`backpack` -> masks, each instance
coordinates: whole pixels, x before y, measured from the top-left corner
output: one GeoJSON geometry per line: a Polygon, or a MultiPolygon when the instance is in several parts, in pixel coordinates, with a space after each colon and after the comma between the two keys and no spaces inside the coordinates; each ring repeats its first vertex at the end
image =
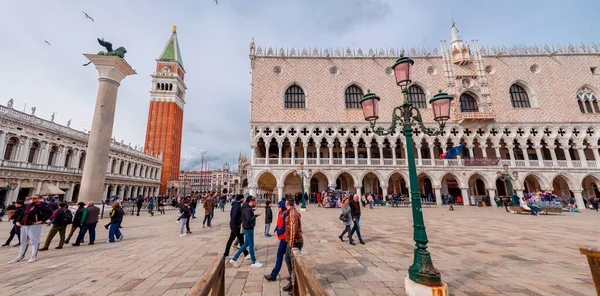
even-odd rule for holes
{"type": "Polygon", "coordinates": [[[60,216],[58,220],[60,225],[63,226],[65,226],[71,224],[73,220],[73,216],[71,211],[68,209],[60,209],[60,216]]]}

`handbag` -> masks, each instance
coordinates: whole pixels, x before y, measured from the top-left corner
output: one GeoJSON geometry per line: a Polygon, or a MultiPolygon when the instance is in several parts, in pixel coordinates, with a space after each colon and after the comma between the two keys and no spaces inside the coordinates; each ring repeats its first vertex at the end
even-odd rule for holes
{"type": "Polygon", "coordinates": [[[343,214],[340,214],[339,220],[343,221],[344,222],[348,222],[348,220],[347,216],[342,213],[343,214]]]}

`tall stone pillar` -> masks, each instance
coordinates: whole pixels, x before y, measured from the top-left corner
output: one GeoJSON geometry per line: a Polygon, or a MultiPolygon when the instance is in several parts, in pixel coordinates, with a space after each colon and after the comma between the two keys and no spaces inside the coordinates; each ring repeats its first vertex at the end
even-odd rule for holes
{"type": "Polygon", "coordinates": [[[36,183],[36,187],[34,193],[35,194],[39,194],[41,190],[41,188],[43,181],[39,181],[36,183]]]}
{"type": "Polygon", "coordinates": [[[255,186],[249,186],[249,195],[256,197],[257,193],[257,187],[255,186]]]}
{"type": "Polygon", "coordinates": [[[435,195],[436,203],[438,206],[442,206],[443,202],[441,195],[441,187],[433,187],[435,195]]]}
{"type": "Polygon", "coordinates": [[[121,82],[125,77],[137,73],[122,59],[115,56],[109,56],[89,54],[84,54],[95,66],[99,75],[99,85],[91,129],[89,134],[88,147],[86,155],[86,165],[83,171],[80,193],[80,196],[84,197],[91,201],[98,201],[102,200],[102,194],[109,156],[114,119],[118,88],[121,82]]]}
{"type": "Polygon", "coordinates": [[[278,201],[281,201],[283,197],[283,192],[284,186],[282,185],[278,185],[277,188],[278,195],[277,198],[278,196],[278,201]]]}
{"type": "Polygon", "coordinates": [[[489,188],[488,190],[488,194],[490,198],[490,202],[492,207],[496,207],[495,199],[496,195],[496,193],[495,188],[489,188]]]}
{"type": "Polygon", "coordinates": [[[464,206],[469,206],[471,205],[470,201],[470,197],[468,193],[468,187],[462,187],[461,190],[463,201],[464,206]]]}
{"type": "Polygon", "coordinates": [[[573,189],[570,191],[572,191],[579,211],[583,211],[587,208],[585,208],[585,204],[583,200],[582,194],[582,190],[580,189],[573,189]]]}
{"type": "Polygon", "coordinates": [[[71,202],[72,201],[73,193],[75,185],[75,183],[71,183],[69,190],[67,194],[66,199],[67,202],[71,202]]]}

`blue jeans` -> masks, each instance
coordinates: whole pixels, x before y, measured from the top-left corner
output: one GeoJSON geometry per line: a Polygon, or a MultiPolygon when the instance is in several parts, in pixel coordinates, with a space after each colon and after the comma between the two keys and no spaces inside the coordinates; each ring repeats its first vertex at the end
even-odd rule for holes
{"type": "Polygon", "coordinates": [[[353,216],[354,220],[354,224],[352,230],[351,228],[350,236],[350,240],[352,240],[352,235],[353,237],[354,232],[356,232],[358,237],[359,241],[363,241],[360,231],[360,216],[353,216]]]}
{"type": "Polygon", "coordinates": [[[238,258],[241,253],[242,253],[247,247],[250,254],[253,265],[256,261],[254,247],[254,229],[244,229],[245,235],[245,240],[244,244],[240,247],[232,259],[236,262],[238,258]]]}
{"type": "Polygon", "coordinates": [[[196,209],[194,208],[192,208],[192,219],[196,219],[195,218],[196,209]]]}
{"type": "Polygon", "coordinates": [[[89,244],[93,244],[95,240],[95,231],[97,223],[98,222],[90,224],[80,226],[80,231],[77,238],[75,243],[78,244],[83,240],[86,233],[89,229],[89,244]]]}
{"type": "Polygon", "coordinates": [[[121,224],[122,223],[113,223],[115,224],[110,224],[109,231],[109,242],[115,242],[115,240],[120,238],[122,235],[119,228],[121,224]]]}
{"type": "Polygon", "coordinates": [[[279,273],[282,266],[283,261],[285,253],[286,253],[287,244],[285,240],[280,240],[277,252],[276,263],[271,273],[271,277],[276,278],[279,273]]]}
{"type": "Polygon", "coordinates": [[[187,222],[188,222],[188,218],[180,218],[179,225],[180,223],[180,235],[183,235],[184,233],[184,228],[187,222]]]}

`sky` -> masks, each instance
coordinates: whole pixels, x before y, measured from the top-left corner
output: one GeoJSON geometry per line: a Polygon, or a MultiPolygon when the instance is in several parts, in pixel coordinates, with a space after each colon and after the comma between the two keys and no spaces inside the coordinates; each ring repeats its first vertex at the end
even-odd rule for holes
{"type": "Polygon", "coordinates": [[[141,148],[144,142],[150,96],[151,76],[158,58],[171,34],[171,25],[176,25],[186,76],[187,93],[184,115],[181,169],[199,170],[202,156],[211,162],[211,168],[220,168],[225,162],[232,164],[240,153],[250,154],[249,135],[251,80],[249,55],[249,44],[253,37],[257,46],[296,48],[348,47],[353,48],[425,47],[431,49],[439,46],[439,40],[449,40],[451,24],[454,20],[464,41],[477,39],[482,46],[501,45],[568,44],[599,42],[597,31],[597,13],[600,9],[600,0],[574,0],[569,2],[552,0],[421,1],[385,0],[217,0],[189,0],[167,1],[150,0],[106,1],[63,0],[59,1],[0,0],[0,53],[4,70],[0,71],[0,104],[5,105],[10,98],[14,98],[14,108],[30,113],[32,105],[37,108],[36,116],[47,119],[55,112],[55,122],[65,124],[72,119],[71,128],[89,131],[98,87],[97,72],[93,67],[81,67],[87,61],[81,53],[95,53],[103,49],[97,44],[96,37],[104,38],[116,47],[123,46],[127,48],[126,60],[138,73],[123,80],[119,89],[113,135],[118,140],[141,148]],[[82,11],[87,12],[95,22],[85,18],[82,11]]]}

